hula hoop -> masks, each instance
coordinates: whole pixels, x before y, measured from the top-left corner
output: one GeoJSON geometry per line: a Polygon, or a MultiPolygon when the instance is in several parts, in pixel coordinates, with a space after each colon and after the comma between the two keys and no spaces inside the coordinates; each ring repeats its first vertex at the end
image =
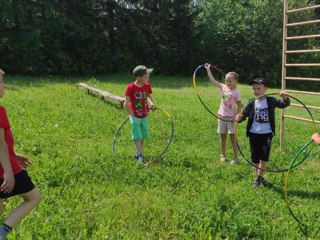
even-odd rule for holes
{"type": "MultiPolygon", "coordinates": [[[[203,64],[201,65],[199,65],[195,70],[193,74],[193,85],[195,93],[199,100],[203,106],[211,115],[217,119],[222,120],[220,121],[231,122],[233,121],[223,119],[218,116],[211,111],[203,101],[198,92],[196,82],[196,76],[197,72],[200,68],[206,66],[203,64]]],[[[224,72],[215,66],[211,66],[214,70],[224,75],[225,75],[224,72]]]]}
{"type": "MultiPolygon", "coordinates": [[[[297,221],[302,232],[305,234],[307,240],[308,233],[306,225],[302,223],[302,221],[298,219],[298,218],[294,213],[290,206],[289,202],[288,191],[289,178],[290,172],[293,168],[295,162],[298,158],[299,156],[304,150],[307,147],[314,141],[312,140],[311,140],[302,147],[300,149],[293,159],[291,160],[290,165],[290,166],[286,175],[284,188],[284,192],[285,202],[289,212],[292,217],[297,221]]],[[[310,152],[308,154],[307,153],[308,157],[311,151],[308,151],[310,152]]]]}
{"type": "MultiPolygon", "coordinates": [[[[156,106],[155,110],[158,110],[164,113],[169,118],[171,125],[171,133],[169,138],[167,144],[158,156],[148,162],[145,166],[153,165],[154,164],[159,161],[159,160],[164,154],[168,149],[173,137],[174,133],[174,124],[172,119],[169,113],[164,110],[161,109],[157,107],[156,106]]],[[[124,125],[129,121],[130,117],[128,117],[120,126],[117,130],[114,137],[112,144],[112,152],[115,152],[115,145],[117,137],[119,134],[124,125]]]]}
{"type": "MultiPolygon", "coordinates": [[[[301,161],[295,164],[290,168],[282,169],[275,169],[273,170],[263,169],[257,166],[249,160],[246,157],[241,149],[237,139],[236,137],[236,143],[239,151],[241,155],[249,164],[257,169],[267,172],[277,173],[284,172],[285,172],[298,166],[304,162],[311,152],[311,149],[301,161]]],[[[313,130],[315,134],[316,131],[316,125],[312,114],[308,107],[301,101],[298,99],[288,94],[286,96],[291,98],[297,101],[298,102],[306,109],[312,120],[313,130]]],[[[253,102],[258,99],[272,95],[279,95],[279,93],[269,93],[271,94],[266,94],[255,98],[249,101],[244,108],[245,109],[253,102]]],[[[300,155],[299,153],[298,157],[300,155]]]]}

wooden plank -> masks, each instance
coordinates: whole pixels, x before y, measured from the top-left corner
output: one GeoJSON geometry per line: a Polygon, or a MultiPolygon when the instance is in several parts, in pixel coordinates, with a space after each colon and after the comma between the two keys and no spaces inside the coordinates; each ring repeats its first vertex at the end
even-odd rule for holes
{"type": "MultiPolygon", "coordinates": [[[[307,108],[311,109],[320,110],[320,107],[306,105],[307,108]]],[[[299,104],[297,104],[291,103],[290,106],[299,107],[305,107],[303,105],[299,104]]]]}
{"type": "Polygon", "coordinates": [[[312,24],[320,23],[320,20],[313,20],[309,21],[299,22],[290,23],[286,24],[286,27],[299,26],[303,25],[312,24]]]}
{"type": "Polygon", "coordinates": [[[288,50],[284,52],[288,54],[303,53],[313,53],[320,52],[320,49],[306,49],[304,50],[288,50]]]}
{"type": "Polygon", "coordinates": [[[310,81],[320,81],[320,78],[310,78],[296,77],[285,77],[286,80],[295,80],[310,81]]]}
{"type": "Polygon", "coordinates": [[[312,95],[320,95],[320,92],[312,92],[304,91],[290,90],[285,90],[286,92],[291,93],[303,94],[312,95]]]}
{"type": "Polygon", "coordinates": [[[313,67],[318,66],[316,67],[320,66],[320,63],[305,63],[289,64],[288,63],[284,65],[287,67],[301,67],[299,66],[304,67],[313,67]]]}
{"type": "Polygon", "coordinates": [[[295,40],[300,39],[315,38],[319,38],[320,36],[320,34],[316,34],[314,35],[306,35],[298,36],[286,37],[286,40],[295,40]]]}
{"type": "Polygon", "coordinates": [[[287,10],[286,12],[288,13],[292,13],[302,11],[310,10],[320,8],[320,5],[315,5],[311,6],[302,8],[296,9],[287,10]]]}
{"type": "MultiPolygon", "coordinates": [[[[303,121],[309,122],[313,122],[312,119],[303,118],[294,116],[286,115],[282,116],[285,118],[286,118],[298,120],[303,121]]],[[[320,121],[314,120],[314,122],[319,124],[320,122],[320,121]]]]}
{"type": "Polygon", "coordinates": [[[106,99],[110,99],[115,100],[120,102],[122,108],[125,100],[125,98],[102,90],[91,86],[84,83],[80,83],[75,85],[78,87],[80,87],[85,89],[89,92],[94,92],[100,95],[104,100],[106,99]]]}

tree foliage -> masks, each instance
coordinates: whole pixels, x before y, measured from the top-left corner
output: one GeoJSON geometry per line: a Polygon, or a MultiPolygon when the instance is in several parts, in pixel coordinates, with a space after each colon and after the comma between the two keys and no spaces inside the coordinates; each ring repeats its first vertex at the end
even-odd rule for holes
{"type": "MultiPolygon", "coordinates": [[[[208,62],[218,65],[226,71],[233,70],[239,72],[244,83],[256,75],[264,75],[276,83],[279,79],[281,74],[283,0],[257,0],[146,0],[26,0],[0,0],[0,52],[1,56],[0,63],[1,67],[12,73],[27,74],[50,74],[63,75],[86,74],[104,74],[124,72],[130,72],[133,67],[138,64],[143,64],[154,67],[157,72],[163,74],[190,74],[197,65],[208,62]]],[[[301,44],[309,48],[319,47],[319,41],[313,40],[306,43],[294,43],[294,48],[301,44]]],[[[292,2],[295,6],[311,4],[318,4],[318,0],[292,2]]],[[[317,9],[305,18],[319,18],[319,13],[317,9]]],[[[294,33],[303,33],[304,29],[296,28],[294,33]]],[[[316,26],[307,31],[320,29],[316,26]]],[[[299,19],[299,15],[293,18],[299,19]]]]}

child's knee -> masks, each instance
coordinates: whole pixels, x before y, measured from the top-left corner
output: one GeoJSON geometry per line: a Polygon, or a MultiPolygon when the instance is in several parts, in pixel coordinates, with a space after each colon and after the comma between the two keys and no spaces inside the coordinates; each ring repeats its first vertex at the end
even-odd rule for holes
{"type": "Polygon", "coordinates": [[[40,202],[41,202],[42,198],[41,194],[36,190],[36,192],[35,192],[33,200],[37,206],[40,202]]]}
{"type": "Polygon", "coordinates": [[[41,195],[36,188],[34,189],[30,192],[24,195],[21,196],[23,197],[25,201],[32,202],[35,208],[41,201],[42,197],[41,195]]]}

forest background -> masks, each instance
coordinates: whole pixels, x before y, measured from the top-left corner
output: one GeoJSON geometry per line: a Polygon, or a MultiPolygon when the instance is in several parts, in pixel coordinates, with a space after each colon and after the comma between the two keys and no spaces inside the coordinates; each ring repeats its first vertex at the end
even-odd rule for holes
{"type": "MultiPolygon", "coordinates": [[[[264,76],[274,85],[279,85],[281,77],[283,8],[283,0],[147,0],[134,0],[128,1],[114,0],[0,0],[0,66],[11,74],[40,76],[45,75],[104,75],[118,73],[130,73],[135,65],[143,64],[154,68],[157,74],[186,76],[191,74],[195,67],[205,62],[209,62],[222,68],[225,72],[233,70],[240,73],[240,82],[246,83],[255,76],[264,76]]],[[[288,49],[311,49],[319,47],[319,39],[296,40],[289,44],[288,49]]],[[[319,8],[290,16],[289,22],[303,21],[320,18],[319,8]]],[[[289,35],[305,35],[319,33],[319,23],[306,26],[296,27],[289,31],[289,35]]],[[[320,76],[319,68],[308,68],[298,71],[294,68],[289,70],[288,75],[311,77],[320,76]]],[[[291,62],[313,62],[320,57],[318,53],[294,56],[291,62]]],[[[289,8],[305,7],[309,4],[319,4],[320,0],[290,1],[289,8]]]]}

